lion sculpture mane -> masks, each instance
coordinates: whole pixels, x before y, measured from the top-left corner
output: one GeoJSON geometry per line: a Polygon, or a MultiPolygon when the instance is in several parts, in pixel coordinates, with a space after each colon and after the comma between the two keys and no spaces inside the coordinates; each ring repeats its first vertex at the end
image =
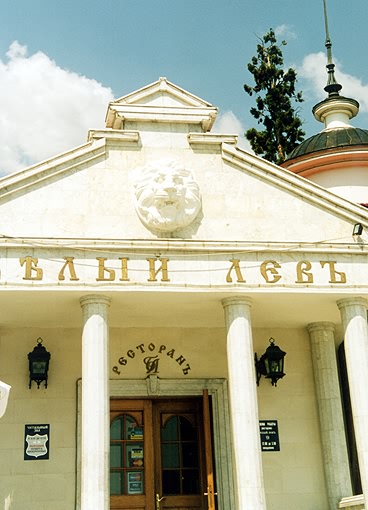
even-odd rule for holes
{"type": "Polygon", "coordinates": [[[134,180],[135,208],[140,219],[147,228],[163,232],[170,232],[188,226],[197,216],[201,208],[201,199],[199,187],[192,173],[177,162],[164,160],[154,164],[150,164],[135,171],[134,180]]]}

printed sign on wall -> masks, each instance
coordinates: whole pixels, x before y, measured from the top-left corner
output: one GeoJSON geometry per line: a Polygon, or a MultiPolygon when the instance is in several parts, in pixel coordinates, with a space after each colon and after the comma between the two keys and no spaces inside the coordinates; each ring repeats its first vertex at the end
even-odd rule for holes
{"type": "Polygon", "coordinates": [[[259,423],[260,427],[261,447],[261,451],[280,451],[280,446],[278,430],[278,425],[277,420],[261,420],[259,423]]]}
{"type": "Polygon", "coordinates": [[[24,460],[44,460],[49,459],[50,433],[50,424],[30,424],[25,426],[24,456],[24,460]]]}

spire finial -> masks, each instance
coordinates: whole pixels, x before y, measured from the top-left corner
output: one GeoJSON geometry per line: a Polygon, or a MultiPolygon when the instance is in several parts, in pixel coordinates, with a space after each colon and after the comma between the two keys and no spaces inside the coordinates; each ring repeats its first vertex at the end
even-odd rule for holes
{"type": "Polygon", "coordinates": [[[335,65],[332,58],[332,45],[329,33],[326,0],[323,0],[324,8],[324,13],[325,27],[326,37],[325,46],[327,50],[327,64],[326,66],[328,74],[327,86],[323,89],[328,93],[329,97],[338,95],[342,87],[337,81],[335,77],[335,65]]]}

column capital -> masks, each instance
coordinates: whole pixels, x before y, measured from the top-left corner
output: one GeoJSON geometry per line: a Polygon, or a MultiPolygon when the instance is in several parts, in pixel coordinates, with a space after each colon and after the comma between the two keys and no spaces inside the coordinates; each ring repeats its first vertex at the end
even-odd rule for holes
{"type": "Polygon", "coordinates": [[[310,323],[306,326],[307,330],[309,333],[319,331],[326,331],[335,332],[335,324],[331,322],[326,321],[322,321],[320,322],[316,322],[310,323]]]}
{"type": "Polygon", "coordinates": [[[229,297],[222,300],[222,304],[224,308],[235,305],[245,305],[249,307],[253,306],[252,305],[252,301],[250,298],[241,296],[232,296],[234,297],[229,297]]]}
{"type": "Polygon", "coordinates": [[[80,298],[80,304],[82,308],[85,306],[93,304],[103,304],[109,307],[111,300],[109,297],[101,294],[89,294],[91,295],[87,295],[80,298]]]}
{"type": "Polygon", "coordinates": [[[341,299],[336,302],[338,307],[340,310],[346,307],[351,306],[361,306],[367,308],[368,306],[368,301],[364,298],[358,296],[356,297],[350,297],[341,299]]]}

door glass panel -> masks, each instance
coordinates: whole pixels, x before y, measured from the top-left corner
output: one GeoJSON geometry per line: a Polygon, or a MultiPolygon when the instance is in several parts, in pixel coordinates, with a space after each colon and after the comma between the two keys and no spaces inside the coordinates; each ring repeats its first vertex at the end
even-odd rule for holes
{"type": "Polygon", "coordinates": [[[198,466],[198,445],[195,443],[186,443],[184,447],[183,448],[183,467],[186,468],[192,467],[197,468],[198,466]]]}
{"type": "Polygon", "coordinates": [[[161,428],[161,437],[163,441],[177,440],[178,438],[178,418],[179,417],[175,416],[168,420],[163,428],[161,428]]]}
{"type": "Polygon", "coordinates": [[[162,447],[162,462],[163,468],[179,468],[180,466],[179,447],[177,444],[163,444],[162,447]]]}
{"type": "Polygon", "coordinates": [[[143,494],[144,490],[144,472],[141,470],[136,470],[134,471],[129,471],[128,470],[126,479],[127,483],[126,490],[126,494],[132,495],[137,494],[143,494]]]}
{"type": "Polygon", "coordinates": [[[122,437],[122,426],[123,418],[121,417],[117,417],[112,423],[110,429],[110,439],[121,439],[122,437]]]}
{"type": "Polygon", "coordinates": [[[124,413],[115,418],[111,423],[110,430],[110,491],[111,495],[121,495],[144,494],[144,474],[143,470],[144,466],[143,418],[142,413],[138,413],[141,420],[139,424],[134,417],[127,413],[124,413]]]}
{"type": "Polygon", "coordinates": [[[120,444],[112,444],[110,450],[110,467],[113,468],[118,468],[122,467],[121,463],[123,446],[120,444]]]}
{"type": "Polygon", "coordinates": [[[132,467],[143,467],[144,462],[144,458],[143,451],[144,453],[143,443],[127,442],[126,445],[126,466],[131,468],[132,467]]]}
{"type": "Polygon", "coordinates": [[[178,415],[169,418],[161,427],[161,454],[163,491],[163,495],[170,495],[199,494],[200,490],[199,485],[200,474],[199,469],[198,437],[196,426],[186,417],[178,415]]]}
{"type": "Polygon", "coordinates": [[[197,439],[197,431],[196,429],[189,420],[183,417],[179,417],[180,427],[180,436],[182,441],[196,441],[197,439]]]}
{"type": "Polygon", "coordinates": [[[163,494],[166,496],[180,494],[180,471],[178,470],[164,470],[163,473],[163,494]]]}
{"type": "Polygon", "coordinates": [[[182,472],[182,486],[183,494],[197,494],[199,489],[198,484],[199,484],[198,477],[198,470],[186,470],[182,472]]]}
{"type": "Polygon", "coordinates": [[[120,472],[111,472],[110,475],[110,494],[113,495],[118,495],[122,494],[122,473],[120,472]]]}
{"type": "Polygon", "coordinates": [[[135,420],[134,418],[129,415],[125,415],[126,419],[125,421],[126,427],[126,439],[133,440],[142,440],[143,438],[143,427],[139,426],[135,420]]]}

